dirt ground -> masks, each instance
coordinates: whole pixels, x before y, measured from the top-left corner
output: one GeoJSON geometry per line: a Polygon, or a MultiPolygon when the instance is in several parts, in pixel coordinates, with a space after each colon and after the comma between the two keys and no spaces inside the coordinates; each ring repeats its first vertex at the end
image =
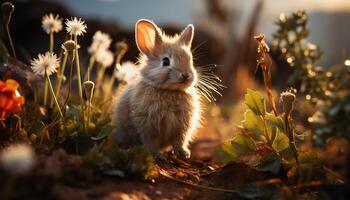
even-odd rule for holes
{"type": "Polygon", "coordinates": [[[160,172],[159,177],[152,180],[127,179],[105,176],[97,173],[90,168],[84,165],[82,157],[75,155],[68,155],[64,150],[60,149],[53,152],[51,156],[40,155],[38,159],[38,166],[30,173],[24,176],[16,177],[10,177],[7,173],[0,172],[0,199],[21,199],[32,200],[43,199],[66,200],[77,199],[86,200],[99,199],[103,200],[162,199],[243,199],[237,195],[237,189],[249,183],[278,179],[284,179],[279,176],[275,176],[270,173],[256,171],[242,164],[232,164],[224,166],[220,166],[213,161],[215,147],[220,143],[220,139],[212,135],[206,135],[204,130],[191,146],[192,157],[186,161],[177,159],[169,153],[166,161],[156,162],[160,172]]]}

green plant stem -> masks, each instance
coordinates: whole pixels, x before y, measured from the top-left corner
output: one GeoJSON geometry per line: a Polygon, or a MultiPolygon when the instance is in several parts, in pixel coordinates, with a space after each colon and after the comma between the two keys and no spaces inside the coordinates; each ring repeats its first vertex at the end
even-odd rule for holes
{"type": "Polygon", "coordinates": [[[270,144],[268,145],[272,147],[272,145],[268,134],[267,125],[266,121],[264,116],[261,116],[264,124],[264,128],[265,136],[267,140],[267,143],[270,144]]]}
{"type": "Polygon", "coordinates": [[[48,83],[49,87],[52,97],[54,100],[56,106],[62,119],[65,117],[63,115],[61,109],[58,102],[53,89],[49,76],[48,77],[47,72],[45,69],[45,76],[48,83]]]}
{"type": "Polygon", "coordinates": [[[54,43],[54,33],[51,31],[49,35],[50,35],[50,48],[49,49],[50,53],[53,53],[54,43]]]}
{"type": "Polygon", "coordinates": [[[48,82],[49,81],[45,80],[44,92],[44,96],[43,105],[46,106],[47,105],[48,93],[48,82]]]}
{"type": "Polygon", "coordinates": [[[72,82],[73,72],[73,68],[74,56],[72,55],[69,57],[71,58],[70,61],[69,76],[68,85],[68,89],[67,96],[64,103],[64,108],[67,104],[71,93],[72,87],[72,82]]]}
{"type": "Polygon", "coordinates": [[[79,96],[82,104],[84,103],[83,98],[82,86],[81,79],[81,72],[79,56],[78,47],[77,49],[78,44],[77,39],[77,35],[74,35],[74,39],[76,44],[75,54],[76,58],[76,64],[77,76],[78,84],[79,96]]]}
{"type": "Polygon", "coordinates": [[[105,67],[102,65],[100,65],[99,68],[97,75],[96,82],[96,84],[100,85],[102,82],[106,68],[107,67],[105,67]]]}
{"type": "Polygon", "coordinates": [[[68,53],[65,53],[63,58],[62,65],[59,72],[56,88],[56,96],[59,96],[60,91],[63,79],[64,73],[65,70],[68,57],[68,53]]]}
{"type": "Polygon", "coordinates": [[[90,117],[91,109],[92,101],[93,91],[92,91],[88,101],[88,105],[87,116],[87,132],[89,130],[90,126],[90,119],[91,115],[90,117]]]}
{"type": "Polygon", "coordinates": [[[80,104],[81,109],[83,124],[84,133],[86,131],[85,122],[84,105],[85,101],[84,103],[82,88],[81,78],[80,63],[79,57],[78,46],[77,35],[74,35],[74,40],[76,44],[75,53],[76,64],[77,74],[78,86],[79,94],[81,105],[80,104]]]}
{"type": "Polygon", "coordinates": [[[288,135],[289,139],[289,144],[292,149],[296,163],[299,166],[298,152],[297,151],[294,135],[291,130],[289,124],[289,115],[285,114],[284,115],[285,131],[288,135]]]}
{"type": "Polygon", "coordinates": [[[95,82],[96,86],[96,94],[98,97],[100,93],[99,92],[100,89],[103,89],[102,84],[103,79],[106,68],[107,67],[105,67],[101,64],[97,67],[99,68],[98,70],[97,77],[95,82]]]}
{"type": "Polygon", "coordinates": [[[84,78],[84,80],[86,80],[90,81],[91,77],[90,74],[91,76],[91,72],[95,62],[95,54],[96,53],[92,54],[89,60],[89,63],[86,75],[84,78]]]}

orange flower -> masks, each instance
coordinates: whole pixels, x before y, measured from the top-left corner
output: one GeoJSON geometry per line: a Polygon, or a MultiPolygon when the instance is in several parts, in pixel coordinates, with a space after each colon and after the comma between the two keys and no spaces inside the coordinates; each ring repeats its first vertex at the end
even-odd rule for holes
{"type": "Polygon", "coordinates": [[[18,90],[19,86],[20,86],[18,82],[12,79],[9,79],[4,82],[0,80],[0,120],[4,120],[7,115],[15,112],[19,112],[21,111],[21,107],[24,103],[24,97],[19,94],[18,90]]]}

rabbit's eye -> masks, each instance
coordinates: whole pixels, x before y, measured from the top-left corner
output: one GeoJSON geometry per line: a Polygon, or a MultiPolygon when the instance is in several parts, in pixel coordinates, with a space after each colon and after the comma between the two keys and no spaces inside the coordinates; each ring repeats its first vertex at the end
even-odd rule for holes
{"type": "Polygon", "coordinates": [[[164,57],[163,60],[162,65],[165,66],[169,66],[170,64],[170,59],[168,57],[164,57]]]}

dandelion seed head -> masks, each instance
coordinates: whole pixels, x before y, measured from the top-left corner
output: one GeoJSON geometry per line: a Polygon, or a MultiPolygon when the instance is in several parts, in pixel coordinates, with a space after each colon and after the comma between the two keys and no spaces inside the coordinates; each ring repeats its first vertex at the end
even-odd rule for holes
{"type": "Polygon", "coordinates": [[[115,74],[115,77],[119,80],[124,81],[128,83],[135,79],[138,75],[140,71],[138,67],[133,63],[129,61],[125,62],[124,62],[120,65],[118,64],[117,66],[117,70],[115,74]]]}
{"type": "Polygon", "coordinates": [[[51,12],[49,15],[45,15],[42,19],[42,27],[47,34],[50,34],[51,32],[56,33],[62,30],[62,21],[59,17],[59,15],[53,15],[51,12]]]}
{"type": "Polygon", "coordinates": [[[14,144],[2,150],[0,154],[0,159],[1,167],[7,171],[14,174],[19,174],[24,173],[31,169],[35,162],[35,155],[33,150],[31,146],[24,144],[14,144]]]}
{"type": "Polygon", "coordinates": [[[81,36],[85,33],[86,33],[86,29],[87,27],[85,23],[86,22],[80,19],[82,18],[79,18],[79,19],[75,17],[70,20],[67,19],[66,23],[65,21],[66,26],[66,30],[70,35],[74,35],[81,36]]]}
{"type": "Polygon", "coordinates": [[[113,52],[109,51],[111,50],[106,49],[105,50],[101,50],[96,53],[96,62],[100,63],[103,67],[108,67],[113,64],[114,60],[114,56],[113,52]]]}
{"type": "Polygon", "coordinates": [[[31,67],[34,73],[41,76],[45,75],[45,69],[46,71],[48,76],[49,76],[56,72],[59,64],[59,61],[57,57],[54,53],[47,52],[44,54],[40,54],[39,53],[38,58],[32,60],[31,65],[31,67]]]}
{"type": "Polygon", "coordinates": [[[88,48],[88,52],[91,54],[98,52],[96,51],[108,49],[112,41],[112,40],[108,34],[106,33],[100,32],[102,31],[98,31],[94,34],[93,39],[91,46],[88,48]]]}

